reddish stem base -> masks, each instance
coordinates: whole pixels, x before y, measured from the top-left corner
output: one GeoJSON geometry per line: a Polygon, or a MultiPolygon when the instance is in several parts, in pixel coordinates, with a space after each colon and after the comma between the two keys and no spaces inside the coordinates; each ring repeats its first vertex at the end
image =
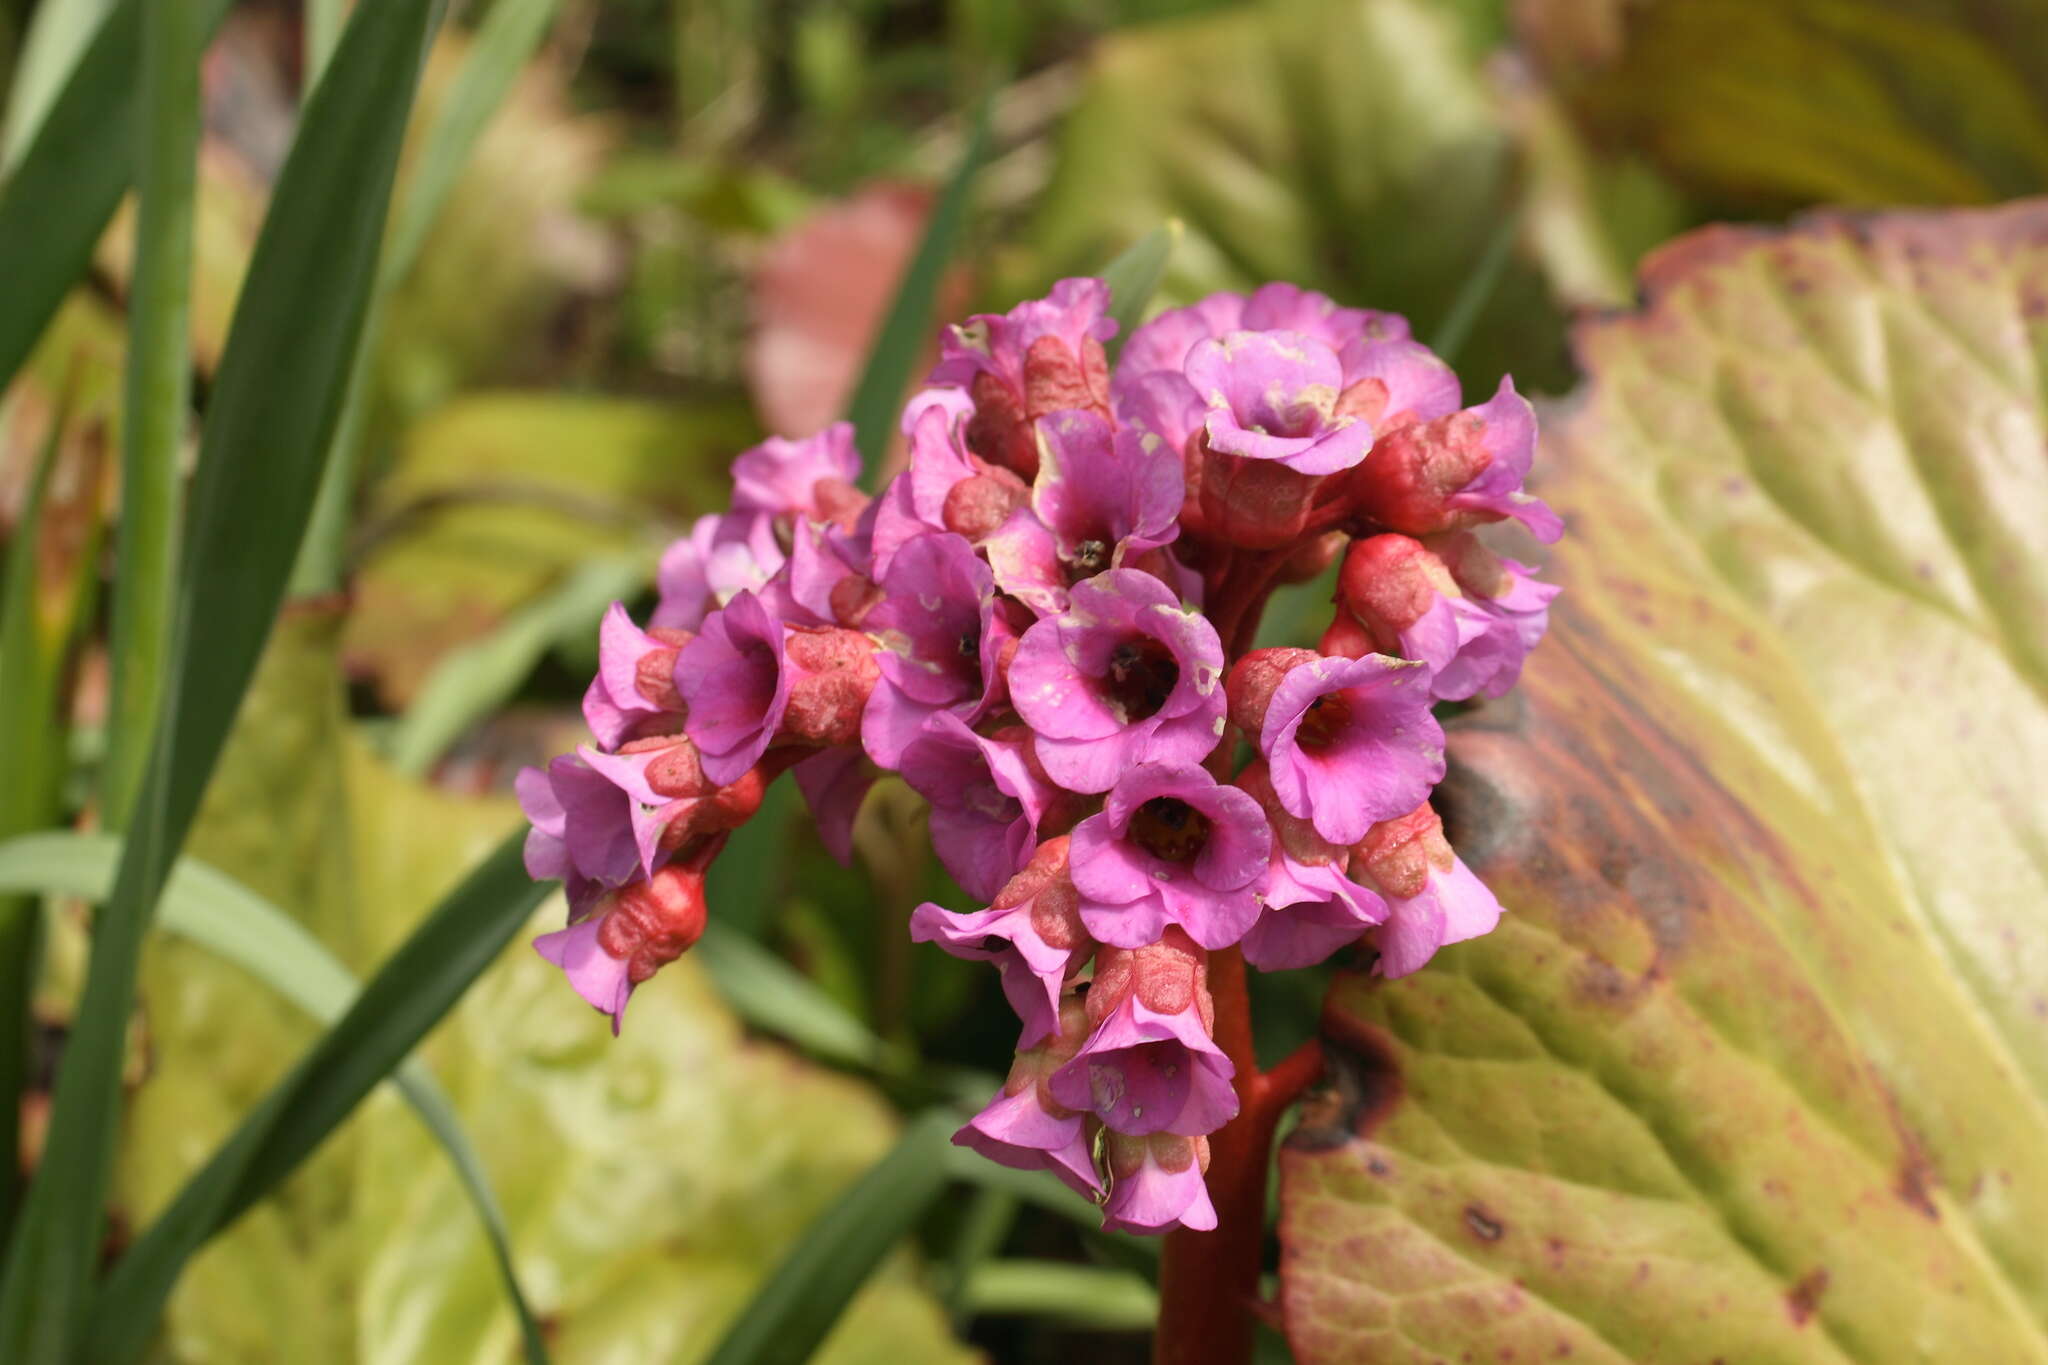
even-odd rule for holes
{"type": "Polygon", "coordinates": [[[1321,1046],[1313,1039],[1266,1073],[1258,1071],[1253,1055],[1243,956],[1234,947],[1211,956],[1208,981],[1216,1005],[1215,1039],[1235,1064],[1239,1116],[1210,1136],[1211,1162],[1206,1180],[1219,1223],[1212,1232],[1177,1229],[1166,1237],[1161,1274],[1161,1308],[1153,1355],[1155,1365],[1244,1365],[1252,1356],[1265,1226],[1267,1172],[1274,1133],[1284,1109],[1322,1072],[1321,1046]]]}

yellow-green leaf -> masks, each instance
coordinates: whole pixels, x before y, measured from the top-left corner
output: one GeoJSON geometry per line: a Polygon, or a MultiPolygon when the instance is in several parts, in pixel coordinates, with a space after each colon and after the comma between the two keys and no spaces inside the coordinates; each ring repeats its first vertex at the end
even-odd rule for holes
{"type": "Polygon", "coordinates": [[[2048,1361],[2048,814],[2048,563],[2038,531],[2048,520],[2048,202],[1984,212],[1822,220],[1785,234],[1718,228],[1680,240],[1651,263],[1644,310],[1581,330],[1589,388],[1571,415],[1553,414],[1539,470],[1571,527],[1553,571],[1567,588],[1519,692],[1457,725],[1442,810],[1456,844],[1511,909],[1499,930],[1400,983],[1344,980],[1325,1013],[1336,1081],[1283,1153],[1283,1295],[1289,1334],[1303,1361],[1518,1357],[1641,1362],[2048,1361]]]}

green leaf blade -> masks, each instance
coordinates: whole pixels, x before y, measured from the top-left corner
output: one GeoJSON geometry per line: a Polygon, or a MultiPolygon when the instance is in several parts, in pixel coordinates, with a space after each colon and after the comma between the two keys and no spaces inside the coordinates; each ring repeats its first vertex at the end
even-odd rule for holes
{"type": "MultiPolygon", "coordinates": [[[[371,285],[402,133],[435,15],[431,0],[396,0],[358,9],[331,67],[310,101],[260,233],[209,407],[178,594],[175,644],[155,750],[118,882],[99,919],[85,993],[58,1080],[47,1149],[17,1227],[0,1290],[0,1356],[29,1362],[62,1361],[78,1335],[96,1255],[120,1105],[120,1069],[142,943],[157,896],[189,826],[269,630],[315,493],[371,285]]],[[[7,210],[36,157],[93,124],[67,115],[79,79],[73,78],[0,205],[0,244],[8,240],[7,210]]],[[[117,65],[123,9],[113,16],[81,67],[117,65]]]]}
{"type": "Polygon", "coordinates": [[[930,1206],[946,1183],[946,1153],[958,1118],[945,1111],[933,1109],[912,1119],[895,1148],[815,1222],[744,1310],[710,1357],[710,1365],[763,1365],[808,1359],[856,1292],[900,1238],[930,1206]]]}
{"type": "Polygon", "coordinates": [[[177,577],[180,451],[187,418],[191,376],[189,328],[199,121],[200,0],[159,0],[148,7],[143,20],[143,130],[122,431],[122,498],[110,651],[111,687],[101,809],[110,828],[124,828],[138,794],[150,751],[162,677],[168,663],[177,577]]]}
{"type": "Polygon", "coordinates": [[[866,483],[873,484],[896,425],[898,409],[911,378],[911,369],[928,341],[927,331],[944,271],[957,250],[964,229],[972,183],[987,153],[990,131],[990,106],[986,99],[977,108],[960,162],[934,205],[926,230],[877,334],[848,406],[847,417],[854,425],[866,483]]]}

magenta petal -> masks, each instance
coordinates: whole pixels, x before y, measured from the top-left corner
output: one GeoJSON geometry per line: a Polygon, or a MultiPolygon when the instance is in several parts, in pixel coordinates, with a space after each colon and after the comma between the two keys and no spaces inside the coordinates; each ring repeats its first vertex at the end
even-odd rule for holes
{"type": "Polygon", "coordinates": [[[1008,1115],[1000,1111],[1006,1106],[1025,1105],[1036,1108],[1028,1092],[1018,1097],[999,1097],[954,1135],[953,1142],[1012,1169],[1051,1171],[1072,1189],[1086,1197],[1100,1199],[1102,1192],[1079,1117],[1054,1121],[1070,1134],[1058,1145],[1040,1146],[1015,1141],[1000,1135],[1014,1130],[1008,1115]]]}
{"type": "Polygon", "coordinates": [[[1421,893],[1407,899],[1389,898],[1390,918],[1377,930],[1376,939],[1381,955],[1375,969],[1385,977],[1403,977],[1426,964],[1439,947],[1482,935],[1496,926],[1502,910],[1495,896],[1460,860],[1455,860],[1448,871],[1432,871],[1421,893]]]}
{"type": "Polygon", "coordinates": [[[1426,666],[1369,654],[1358,659],[1323,657],[1293,668],[1272,692],[1260,736],[1260,748],[1269,760],[1271,782],[1284,810],[1313,822],[1318,833],[1335,844],[1356,843],[1374,823],[1404,814],[1422,802],[1444,773],[1443,733],[1430,710],[1430,674],[1426,666]],[[1311,704],[1327,696],[1348,708],[1348,719],[1320,751],[1310,753],[1299,744],[1299,730],[1311,704]]]}
{"type": "Polygon", "coordinates": [[[797,763],[791,771],[813,817],[819,837],[832,856],[843,865],[851,865],[853,825],[866,794],[877,775],[858,750],[847,747],[828,748],[797,763]]]}
{"type": "Polygon", "coordinates": [[[612,1018],[613,1033],[617,1034],[632,988],[627,963],[606,953],[598,941],[603,918],[591,916],[564,929],[539,936],[532,945],[540,956],[562,969],[570,984],[586,1002],[612,1018]]]}
{"type": "Polygon", "coordinates": [[[1343,384],[1347,390],[1366,379],[1376,379],[1386,390],[1386,403],[1374,421],[1399,417],[1426,422],[1458,411],[1462,397],[1456,373],[1426,346],[1405,338],[1357,341],[1342,350],[1343,384]]]}
{"type": "Polygon", "coordinates": [[[815,512],[814,486],[820,479],[831,478],[851,482],[859,477],[859,464],[852,424],[842,420],[811,436],[794,440],[774,436],[734,458],[732,465],[733,490],[732,505],[736,512],[756,511],[785,516],[815,512]]]}
{"type": "Polygon", "coordinates": [[[1214,1230],[1218,1220],[1199,1167],[1191,1164],[1180,1172],[1168,1172],[1148,1156],[1136,1174],[1115,1181],[1104,1206],[1104,1229],[1154,1235],[1177,1225],[1200,1231],[1214,1230]]]}

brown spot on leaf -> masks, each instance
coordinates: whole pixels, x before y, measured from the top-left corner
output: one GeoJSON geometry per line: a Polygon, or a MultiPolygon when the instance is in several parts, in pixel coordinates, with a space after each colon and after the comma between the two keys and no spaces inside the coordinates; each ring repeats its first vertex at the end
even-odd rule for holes
{"type": "Polygon", "coordinates": [[[1816,1312],[1819,1300],[1829,1284],[1830,1275],[1825,1267],[1815,1267],[1800,1278],[1785,1297],[1794,1324],[1804,1325],[1816,1312]]]}
{"type": "MultiPolygon", "coordinates": [[[[1284,1144],[1291,1150],[1320,1151],[1342,1146],[1358,1138],[1370,1136],[1400,1102],[1403,1092],[1401,1073],[1388,1040],[1375,1028],[1335,1008],[1326,1010],[1323,1023],[1326,1085],[1305,1098],[1299,1123],[1284,1144]]],[[[1374,1175],[1385,1174],[1384,1164],[1375,1159],[1374,1175]]]]}
{"type": "Polygon", "coordinates": [[[1505,1235],[1505,1225],[1492,1215],[1481,1205],[1473,1204],[1465,1207],[1463,1217],[1468,1228],[1482,1241],[1497,1242],[1505,1235]]]}

